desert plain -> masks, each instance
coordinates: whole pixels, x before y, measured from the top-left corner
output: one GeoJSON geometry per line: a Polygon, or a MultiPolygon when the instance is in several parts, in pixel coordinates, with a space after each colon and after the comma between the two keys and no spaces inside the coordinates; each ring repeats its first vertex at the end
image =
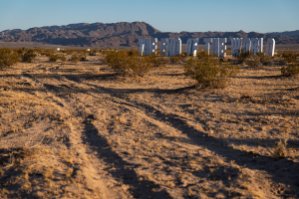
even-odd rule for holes
{"type": "Polygon", "coordinates": [[[242,65],[237,74],[230,78],[227,87],[220,89],[204,89],[197,85],[196,81],[186,75],[183,66],[178,64],[173,65],[167,64],[151,70],[145,77],[130,78],[117,75],[103,60],[103,56],[99,55],[95,57],[88,57],[88,61],[75,63],[67,62],[49,63],[45,57],[40,56],[32,63],[19,63],[11,67],[0,71],[0,198],[175,198],[299,198],[299,78],[281,77],[280,66],[269,66],[253,67],[242,65]]]}

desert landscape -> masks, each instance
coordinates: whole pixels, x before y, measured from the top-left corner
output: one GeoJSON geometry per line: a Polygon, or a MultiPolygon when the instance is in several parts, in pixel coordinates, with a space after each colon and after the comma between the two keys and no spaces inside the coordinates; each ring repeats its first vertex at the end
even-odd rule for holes
{"type": "Polygon", "coordinates": [[[158,1],[122,0],[65,0],[61,1],[45,0],[15,0],[1,1],[0,12],[0,199],[299,199],[299,0],[262,0],[238,1],[232,0],[158,1]]]}
{"type": "Polygon", "coordinates": [[[298,77],[286,77],[281,75],[281,66],[275,65],[252,66],[245,63],[234,65],[239,71],[230,77],[225,88],[203,88],[187,74],[183,63],[165,63],[151,69],[146,75],[134,77],[119,75],[106,63],[104,52],[98,51],[93,56],[88,55],[84,61],[60,61],[50,62],[46,56],[39,54],[32,63],[19,62],[10,67],[0,70],[0,198],[236,198],[299,198],[299,84],[298,77]]]}

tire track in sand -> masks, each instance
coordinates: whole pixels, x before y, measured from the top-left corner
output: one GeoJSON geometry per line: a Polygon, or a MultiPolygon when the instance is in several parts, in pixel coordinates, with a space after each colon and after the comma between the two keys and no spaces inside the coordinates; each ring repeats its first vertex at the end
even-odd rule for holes
{"type": "Polygon", "coordinates": [[[172,197],[164,190],[162,190],[160,186],[148,180],[142,178],[138,176],[134,169],[134,165],[131,164],[122,159],[117,153],[113,151],[105,138],[101,136],[96,127],[92,123],[95,118],[93,115],[88,115],[84,121],[85,129],[84,127],[85,139],[86,143],[91,146],[91,148],[97,152],[100,159],[104,160],[108,164],[111,166],[109,170],[113,177],[120,180],[125,184],[130,186],[129,190],[132,194],[134,198],[143,198],[148,199],[152,198],[159,199],[166,199],[172,197]]]}

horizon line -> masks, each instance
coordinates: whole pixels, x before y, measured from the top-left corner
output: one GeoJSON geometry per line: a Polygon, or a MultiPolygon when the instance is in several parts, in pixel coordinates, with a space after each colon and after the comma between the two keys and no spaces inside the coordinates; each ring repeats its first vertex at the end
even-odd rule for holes
{"type": "Polygon", "coordinates": [[[245,31],[241,29],[239,30],[212,30],[194,31],[183,30],[179,31],[163,31],[157,28],[151,24],[147,22],[143,21],[130,21],[132,22],[126,21],[119,21],[117,22],[80,22],[64,24],[56,25],[39,25],[31,27],[25,28],[9,28],[1,30],[0,31],[0,32],[16,30],[20,30],[25,31],[35,28],[41,28],[59,26],[59,27],[64,26],[66,26],[80,24],[98,24],[96,23],[103,24],[108,24],[127,23],[145,23],[151,26],[158,31],[164,33],[175,33],[194,32],[192,33],[199,32],[239,32],[252,33],[250,32],[265,34],[271,33],[275,33],[290,32],[299,31],[299,28],[294,30],[288,30],[276,31],[272,31],[262,32],[253,30],[249,31],[245,31]]]}

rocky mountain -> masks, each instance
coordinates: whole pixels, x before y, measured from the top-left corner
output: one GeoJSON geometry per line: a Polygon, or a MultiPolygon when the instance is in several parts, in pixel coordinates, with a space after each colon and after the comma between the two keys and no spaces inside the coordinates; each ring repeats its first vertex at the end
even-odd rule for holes
{"type": "Polygon", "coordinates": [[[94,23],[90,24],[86,23],[73,24],[62,26],[55,26],[37,27],[26,30],[15,29],[13,30],[7,30],[0,32],[0,42],[36,42],[46,44],[51,44],[71,46],[97,47],[108,48],[133,47],[137,45],[138,38],[145,37],[155,37],[159,39],[169,37],[181,37],[184,43],[185,43],[188,38],[193,38],[198,37],[203,45],[203,38],[212,37],[244,37],[242,38],[251,37],[262,37],[266,38],[271,37],[275,38],[278,44],[299,44],[299,31],[268,33],[264,34],[255,32],[251,32],[247,33],[243,31],[235,32],[182,32],[178,33],[166,32],[162,32],[156,29],[152,26],[143,22],[134,22],[130,23],[126,22],[122,22],[118,23],[94,23]]]}

